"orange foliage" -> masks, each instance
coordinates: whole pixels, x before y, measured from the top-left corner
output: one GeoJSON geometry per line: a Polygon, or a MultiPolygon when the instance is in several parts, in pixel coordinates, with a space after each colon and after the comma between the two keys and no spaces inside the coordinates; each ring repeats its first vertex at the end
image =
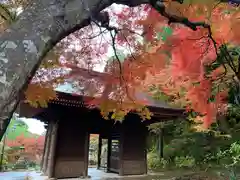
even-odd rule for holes
{"type": "Polygon", "coordinates": [[[44,136],[32,137],[24,137],[23,135],[19,135],[15,140],[8,140],[6,141],[6,145],[10,147],[24,147],[24,149],[23,151],[28,154],[33,156],[37,155],[41,155],[43,153],[45,137],[44,136]]]}
{"type": "Polygon", "coordinates": [[[28,88],[26,92],[25,93],[26,97],[26,101],[34,107],[38,107],[38,106],[42,107],[46,107],[48,101],[56,98],[56,94],[52,87],[51,88],[43,87],[39,84],[31,84],[28,88]]]}
{"type": "MultiPolygon", "coordinates": [[[[138,69],[131,80],[135,82],[136,77],[144,77],[140,80],[143,81],[138,89],[144,88],[148,91],[148,87],[154,84],[167,94],[175,97],[174,101],[184,101],[184,106],[192,109],[202,115],[196,118],[204,122],[205,127],[208,127],[214,120],[218,112],[226,110],[226,98],[228,94],[228,89],[219,90],[216,95],[214,103],[209,101],[212,95],[212,89],[215,83],[212,83],[216,80],[223,74],[224,70],[223,65],[213,71],[207,77],[205,66],[213,63],[216,59],[219,47],[225,43],[229,43],[233,45],[239,44],[240,40],[238,34],[237,28],[240,24],[240,13],[239,8],[224,4],[217,5],[212,1],[208,3],[183,5],[172,2],[168,4],[169,9],[177,11],[176,14],[183,16],[190,17],[190,20],[194,22],[201,21],[211,24],[211,33],[209,29],[200,27],[195,31],[180,25],[172,25],[175,34],[169,37],[167,43],[163,43],[160,39],[156,41],[156,33],[160,30],[162,26],[168,26],[157,13],[154,9],[150,9],[147,17],[137,22],[149,30],[146,35],[146,39],[151,45],[150,50],[146,48],[145,43],[142,47],[142,49],[134,59],[130,57],[129,61],[138,64],[138,69]],[[167,51],[171,53],[171,59],[169,64],[161,51],[167,51]],[[142,59],[149,63],[147,66],[143,63],[142,59]],[[178,94],[183,90],[183,95],[178,94]]],[[[129,72],[135,71],[131,66],[129,72]]]]}
{"type": "MultiPolygon", "coordinates": [[[[120,46],[125,47],[131,54],[127,56],[123,62],[119,62],[118,57],[105,69],[106,75],[102,76],[89,73],[89,77],[84,79],[86,71],[78,71],[74,70],[71,75],[68,74],[67,78],[77,78],[78,86],[84,87],[84,92],[86,93],[91,90],[98,93],[98,95],[100,90],[102,94],[101,102],[91,101],[91,103],[100,104],[103,116],[112,111],[117,112],[114,117],[123,116],[131,110],[135,108],[150,116],[142,106],[146,102],[139,100],[136,96],[136,91],[148,92],[150,86],[155,85],[163,92],[172,97],[174,102],[181,102],[184,107],[192,109],[202,115],[196,119],[202,119],[206,127],[213,122],[219,110],[225,110],[228,88],[222,89],[216,94],[216,100],[213,102],[209,102],[215,81],[221,76],[224,70],[222,65],[207,76],[205,66],[210,64],[216,60],[219,47],[226,43],[234,45],[239,44],[240,40],[240,36],[238,30],[240,27],[240,13],[239,8],[223,3],[216,4],[214,0],[208,0],[203,3],[199,2],[192,3],[179,4],[175,1],[165,1],[167,12],[183,17],[188,17],[190,21],[197,22],[199,21],[208,23],[212,29],[210,33],[208,28],[198,27],[196,31],[190,29],[179,24],[174,24],[168,25],[168,21],[152,8],[146,5],[135,8],[128,8],[124,7],[120,13],[109,10],[113,19],[117,24],[118,28],[123,30],[118,33],[116,43],[120,46]],[[157,38],[157,34],[166,26],[171,27],[173,31],[172,35],[168,37],[166,42],[157,38]],[[90,87],[90,83],[95,84],[90,87]],[[101,81],[101,84],[95,83],[101,81]]],[[[95,28],[86,27],[86,29],[75,33],[61,42],[58,46],[65,60],[61,67],[66,66],[66,60],[69,67],[93,69],[93,65],[96,64],[99,59],[106,58],[106,53],[109,45],[108,41],[102,44],[102,38],[99,45],[99,39],[90,38],[97,34],[91,30],[95,28]],[[78,42],[80,48],[73,47],[69,52],[66,47],[73,46],[74,41],[78,42]]],[[[45,100],[43,104],[56,96],[50,88],[46,88],[44,91],[40,85],[30,85],[26,95],[29,102],[45,100]]]]}
{"type": "MultiPolygon", "coordinates": [[[[192,5],[187,7],[178,5],[178,12],[180,12],[187,17],[191,17],[190,19],[195,22],[202,21],[208,22],[211,25],[212,31],[210,35],[208,29],[199,27],[197,31],[193,31],[185,27],[179,26],[173,26],[174,34],[168,39],[168,43],[170,46],[163,45],[158,48],[167,49],[171,52],[171,59],[170,64],[165,66],[166,70],[159,69],[155,71],[154,77],[148,77],[143,85],[148,86],[154,84],[159,86],[166,94],[171,95],[175,94],[176,99],[180,98],[184,101],[186,106],[201,114],[198,118],[203,120],[205,126],[208,127],[214,120],[218,111],[221,110],[226,110],[226,99],[228,90],[227,89],[220,91],[216,94],[216,100],[213,102],[209,102],[211,96],[213,85],[213,80],[216,80],[224,71],[223,67],[221,66],[215,70],[207,78],[205,66],[210,64],[216,60],[218,48],[224,43],[239,44],[240,41],[239,36],[235,36],[237,33],[236,25],[239,27],[240,23],[239,17],[240,15],[240,11],[233,7],[226,5],[222,6],[221,4],[213,9],[212,8],[214,4],[200,4],[192,5]],[[185,92],[183,96],[179,98],[179,92],[183,89],[185,92]],[[200,11],[200,15],[196,13],[196,10],[200,11]],[[223,13],[228,10],[231,13],[223,13]]],[[[150,21],[146,21],[147,24],[150,21]]]]}

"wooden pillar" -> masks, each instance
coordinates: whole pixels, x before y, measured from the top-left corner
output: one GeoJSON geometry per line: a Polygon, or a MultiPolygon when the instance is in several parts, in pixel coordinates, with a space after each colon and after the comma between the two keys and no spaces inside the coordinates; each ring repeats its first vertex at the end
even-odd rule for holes
{"type": "Polygon", "coordinates": [[[90,135],[87,131],[85,134],[84,149],[84,167],[85,169],[83,173],[83,177],[88,177],[88,171],[89,157],[89,143],[90,135]]]}
{"type": "Polygon", "coordinates": [[[110,172],[110,160],[111,152],[112,146],[111,148],[112,142],[112,138],[111,133],[108,137],[108,145],[107,150],[108,148],[107,153],[107,172],[110,172]]]}
{"type": "Polygon", "coordinates": [[[88,155],[89,139],[89,135],[85,126],[81,123],[83,121],[78,121],[76,120],[70,122],[70,124],[68,119],[64,117],[59,123],[57,142],[56,154],[56,158],[54,169],[54,178],[64,179],[65,178],[76,178],[83,177],[88,175],[88,155]]]}
{"type": "Polygon", "coordinates": [[[47,142],[49,134],[49,130],[48,125],[46,128],[47,130],[45,135],[44,146],[42,157],[41,163],[40,168],[41,166],[41,172],[43,170],[43,166],[46,154],[46,150],[47,142]]]}
{"type": "Polygon", "coordinates": [[[46,171],[48,167],[48,158],[50,149],[51,137],[50,135],[52,131],[52,123],[50,122],[48,126],[48,136],[45,138],[47,138],[46,141],[46,145],[45,150],[46,148],[44,155],[43,167],[42,170],[45,175],[47,171],[46,171]]]}
{"type": "Polygon", "coordinates": [[[98,143],[98,154],[97,165],[97,169],[100,169],[101,163],[101,158],[102,144],[102,137],[100,133],[98,143]]]}
{"type": "Polygon", "coordinates": [[[50,135],[51,137],[50,149],[48,159],[49,162],[48,163],[47,174],[49,178],[52,178],[54,174],[55,159],[56,145],[57,140],[58,128],[58,122],[55,122],[53,125],[52,131],[50,135]]]}
{"type": "Polygon", "coordinates": [[[122,176],[124,175],[124,172],[123,169],[124,171],[123,167],[124,169],[123,164],[123,160],[124,156],[123,152],[124,144],[124,130],[123,126],[121,126],[121,130],[119,144],[119,175],[122,176]]]}
{"type": "Polygon", "coordinates": [[[123,176],[126,175],[142,175],[147,173],[146,142],[147,128],[142,124],[140,119],[134,115],[129,115],[128,118],[130,119],[126,119],[124,120],[122,129],[120,141],[120,152],[119,175],[123,176]]]}
{"type": "Polygon", "coordinates": [[[163,140],[164,136],[164,130],[165,129],[161,128],[159,134],[159,154],[162,159],[164,155],[163,153],[165,152],[163,152],[164,146],[164,138],[163,140]]]}
{"type": "Polygon", "coordinates": [[[144,141],[143,142],[145,147],[144,150],[144,156],[143,160],[144,164],[144,167],[142,172],[145,174],[147,174],[148,170],[148,165],[147,161],[148,163],[147,158],[147,141],[148,131],[149,133],[148,128],[145,129],[144,141]]]}

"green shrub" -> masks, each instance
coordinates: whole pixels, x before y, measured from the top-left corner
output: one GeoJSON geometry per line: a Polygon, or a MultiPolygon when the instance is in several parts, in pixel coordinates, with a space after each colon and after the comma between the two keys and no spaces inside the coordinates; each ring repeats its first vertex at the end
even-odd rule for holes
{"type": "Polygon", "coordinates": [[[15,164],[13,168],[13,169],[17,170],[15,169],[27,169],[28,167],[26,162],[21,162],[16,164],[15,164]]]}
{"type": "Polygon", "coordinates": [[[89,165],[97,165],[97,161],[96,161],[92,159],[89,160],[89,165]]]}
{"type": "Polygon", "coordinates": [[[14,165],[13,169],[27,169],[28,168],[28,164],[26,159],[24,158],[19,158],[19,159],[14,165]]]}
{"type": "Polygon", "coordinates": [[[180,157],[175,157],[174,161],[176,166],[176,167],[183,168],[191,168],[195,166],[195,159],[193,157],[189,156],[182,156],[180,157]]]}
{"type": "Polygon", "coordinates": [[[27,164],[28,168],[34,168],[38,166],[36,165],[38,165],[35,161],[30,160],[26,161],[26,166],[27,164]]]}
{"type": "MultiPolygon", "coordinates": [[[[164,154],[164,159],[160,159],[155,152],[156,149],[159,149],[159,134],[155,133],[156,134],[152,133],[149,139],[149,144],[150,146],[148,150],[151,150],[148,156],[148,165],[150,169],[169,168],[190,168],[195,167],[198,169],[207,170],[208,168],[219,169],[227,168],[227,171],[232,173],[233,172],[240,172],[240,143],[236,142],[240,141],[240,112],[238,107],[237,111],[238,115],[236,116],[231,114],[231,117],[227,117],[226,121],[220,120],[215,123],[210,127],[208,131],[202,132],[197,132],[190,127],[195,123],[188,121],[176,121],[166,124],[162,125],[161,128],[165,127],[164,128],[164,154]]],[[[154,132],[158,132],[157,126],[154,132]]]]}
{"type": "Polygon", "coordinates": [[[165,168],[164,169],[168,167],[169,165],[169,161],[166,160],[162,158],[159,158],[155,152],[151,152],[149,153],[148,154],[148,168],[152,170],[157,170],[161,169],[165,168]]]}
{"type": "Polygon", "coordinates": [[[240,144],[239,144],[236,142],[235,142],[229,147],[230,148],[223,151],[220,150],[218,154],[217,155],[218,160],[219,164],[221,164],[228,168],[229,167],[236,167],[240,166],[240,144]]]}

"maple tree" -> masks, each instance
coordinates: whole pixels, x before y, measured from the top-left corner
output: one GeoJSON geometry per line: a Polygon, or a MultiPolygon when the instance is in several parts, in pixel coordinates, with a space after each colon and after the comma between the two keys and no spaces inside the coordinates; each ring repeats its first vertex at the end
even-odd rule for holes
{"type": "MultiPolygon", "coordinates": [[[[119,54],[115,48],[114,53],[114,59],[104,70],[113,75],[106,78],[109,83],[104,85],[112,88],[105,94],[109,95],[111,90],[111,98],[116,101],[108,101],[109,97],[100,98],[100,101],[88,102],[92,104],[100,103],[101,110],[103,115],[107,116],[109,112],[114,111],[113,118],[120,119],[131,110],[139,108],[140,115],[150,118],[150,112],[143,108],[145,102],[138,101],[135,96],[136,90],[146,91],[154,85],[150,93],[160,91],[171,97],[171,102],[177,103],[181,102],[181,105],[198,113],[197,119],[203,118],[205,125],[208,126],[213,122],[218,112],[226,109],[227,102],[226,99],[230,85],[234,82],[230,80],[233,75],[239,80],[238,73],[234,69],[237,65],[233,57],[227,57],[230,50],[234,51],[240,40],[237,30],[239,27],[239,7],[226,4],[216,4],[214,0],[207,3],[189,3],[184,5],[180,5],[175,2],[170,2],[165,5],[172,11],[177,10],[180,15],[186,17],[192,17],[189,21],[202,23],[183,26],[174,24],[169,26],[169,22],[154,9],[149,6],[145,6],[134,8],[124,7],[122,12],[111,15],[116,16],[119,27],[116,28],[117,34],[116,40],[112,39],[112,46],[129,46],[132,50],[129,55],[126,55],[123,62],[119,58],[119,54]],[[141,36],[135,31],[142,31],[141,36]],[[139,15],[140,10],[146,13],[139,15]],[[136,41],[142,38],[142,42],[136,41]],[[230,65],[235,63],[234,68],[230,65]]],[[[76,62],[72,63],[68,61],[68,67],[75,68],[71,75],[75,77],[83,74],[81,70],[77,70],[76,62]]],[[[82,44],[82,50],[87,44],[82,44]]],[[[87,79],[80,78],[81,82],[87,79]]],[[[85,62],[82,58],[80,62],[85,62]]]]}
{"type": "Polygon", "coordinates": [[[16,161],[17,159],[15,158],[18,158],[23,155],[28,157],[34,160],[42,155],[44,147],[45,136],[43,135],[32,134],[32,133],[28,131],[29,127],[28,126],[25,122],[18,118],[14,117],[11,121],[8,127],[8,129],[6,133],[6,138],[5,145],[9,148],[7,152],[8,156],[11,160],[16,161]]]}
{"type": "Polygon", "coordinates": [[[239,27],[239,7],[235,7],[227,4],[214,4],[214,1],[204,4],[190,5],[186,7],[182,6],[176,9],[186,16],[191,17],[191,21],[205,22],[207,23],[200,23],[194,27],[186,28],[177,26],[173,27],[175,33],[170,37],[168,38],[168,42],[163,45],[154,45],[154,50],[161,51],[167,51],[171,53],[170,61],[163,70],[155,69],[155,71],[152,75],[148,75],[148,79],[145,84],[153,84],[158,87],[153,90],[155,91],[159,89],[165,93],[171,96],[173,101],[182,102],[184,106],[195,111],[194,117],[199,120],[203,121],[205,126],[208,127],[215,119],[218,113],[226,112],[228,104],[228,100],[227,98],[229,91],[235,86],[239,87],[239,75],[240,71],[238,70],[239,64],[239,37],[237,30],[239,27]],[[200,13],[195,13],[197,8],[200,13]]]}
{"type": "MultiPolygon", "coordinates": [[[[183,5],[175,2],[169,2],[165,4],[170,10],[184,17],[191,17],[186,27],[174,24],[169,26],[168,20],[153,8],[147,5],[135,8],[124,7],[120,13],[113,13],[114,11],[109,10],[113,17],[116,16],[119,27],[107,27],[107,29],[115,29],[115,35],[111,34],[114,54],[113,59],[104,70],[111,75],[106,78],[105,85],[108,89],[104,96],[97,100],[89,102],[89,104],[100,105],[103,115],[107,116],[109,112],[115,112],[111,118],[121,120],[125,114],[134,109],[138,109],[142,117],[150,118],[150,113],[147,109],[143,108],[145,102],[135,98],[135,92],[140,90],[145,92],[154,85],[155,88],[149,92],[152,93],[160,91],[171,97],[171,102],[177,103],[181,102],[181,105],[197,112],[196,119],[203,119],[204,124],[208,126],[213,122],[218,112],[226,110],[227,101],[226,100],[229,88],[232,84],[231,77],[235,75],[238,84],[240,71],[234,71],[235,66],[238,66],[233,57],[227,57],[231,50],[235,52],[235,49],[240,40],[237,30],[239,27],[239,8],[228,4],[216,4],[214,0],[207,3],[187,3],[183,5]],[[124,61],[120,60],[117,46],[128,46],[133,50],[123,57],[124,61]],[[191,24],[190,21],[203,23],[191,24]],[[146,12],[139,15],[139,10],[146,12]],[[143,33],[136,34],[137,30],[143,33]],[[136,41],[142,38],[142,42],[136,41]],[[170,35],[166,34],[169,29],[170,35]],[[115,101],[108,101],[109,98],[115,101]]],[[[78,71],[78,63],[85,63],[84,58],[88,58],[95,59],[107,51],[100,49],[97,55],[93,56],[92,51],[84,51],[86,47],[93,47],[96,49],[94,42],[89,41],[82,43],[79,54],[83,55],[81,59],[76,62],[71,62],[72,57],[75,61],[78,57],[74,52],[66,56],[67,64],[62,65],[76,69],[68,76],[72,78],[83,74],[80,68],[78,71]]],[[[83,31],[74,35],[82,40],[86,36],[90,36],[83,31]]],[[[48,87],[48,91],[41,91],[44,95],[39,95],[44,102],[47,98],[45,92],[51,91],[48,87]]],[[[82,83],[77,86],[87,86],[81,82],[89,80],[80,77],[77,81],[82,83]]],[[[90,82],[91,88],[87,87],[84,91],[92,90],[92,86],[96,86],[96,82],[90,82]]],[[[37,92],[30,89],[36,84],[29,86],[30,92],[37,92]]],[[[55,98],[54,94],[47,97],[55,98]]],[[[84,65],[84,68],[93,69],[84,65]]],[[[91,60],[90,64],[95,64],[91,60]]]]}
{"type": "MultiPolygon", "coordinates": [[[[142,117],[149,118],[151,113],[144,107],[145,101],[136,97],[137,91],[143,91],[153,93],[157,90],[163,92],[171,97],[171,101],[177,101],[205,117],[204,123],[208,126],[216,115],[218,109],[226,109],[226,95],[230,86],[233,82],[230,77],[234,76],[237,84],[239,79],[239,71],[234,67],[239,63],[233,57],[239,43],[239,35],[237,31],[239,27],[239,1],[233,1],[236,5],[214,0],[204,1],[192,1],[168,0],[166,1],[113,1],[119,4],[129,5],[121,8],[119,12],[113,7],[109,7],[112,3],[102,5],[109,8],[103,13],[91,14],[90,20],[92,24],[74,32],[57,44],[54,49],[44,59],[40,68],[33,79],[26,92],[27,99],[33,106],[39,104],[45,107],[47,101],[56,97],[53,90],[59,83],[66,81],[75,81],[77,87],[86,94],[100,97],[88,103],[100,106],[103,115],[107,115],[110,111],[114,111],[113,118],[120,119],[131,110],[136,109],[142,117]],[[114,58],[105,68],[105,73],[100,74],[92,71],[95,65],[100,63],[101,59],[105,59],[110,44],[112,48],[114,58]],[[124,58],[120,58],[119,51],[124,47],[124,58]],[[71,68],[70,72],[63,68],[71,68]],[[216,92],[212,97],[212,91],[216,92]],[[229,83],[224,83],[225,79],[229,83]],[[37,93],[32,93],[38,89],[37,93]],[[211,99],[215,99],[214,103],[211,99]]],[[[36,64],[31,64],[31,71],[36,64]]],[[[47,51],[54,47],[50,46],[47,51]]]]}
{"type": "Polygon", "coordinates": [[[26,137],[23,135],[19,135],[21,136],[17,136],[16,139],[12,140],[11,139],[7,139],[6,144],[9,147],[13,148],[20,147],[24,148],[23,151],[26,154],[34,158],[37,156],[35,155],[42,155],[44,147],[45,136],[31,137],[26,137]]]}

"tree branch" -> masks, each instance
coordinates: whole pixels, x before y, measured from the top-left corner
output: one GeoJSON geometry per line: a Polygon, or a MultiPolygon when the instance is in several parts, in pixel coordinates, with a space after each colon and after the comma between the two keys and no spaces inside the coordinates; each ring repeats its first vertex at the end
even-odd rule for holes
{"type": "MultiPolygon", "coordinates": [[[[119,69],[119,74],[120,86],[125,88],[124,89],[126,90],[126,94],[129,99],[130,100],[134,103],[135,103],[134,99],[131,97],[130,97],[127,83],[125,80],[123,72],[122,64],[119,57],[117,53],[116,44],[116,35],[122,30],[115,27],[109,25],[110,22],[108,21],[110,20],[108,12],[100,12],[96,17],[98,18],[92,20],[100,27],[103,27],[107,29],[110,33],[112,42],[112,46],[114,53],[114,55],[118,63],[119,69]],[[97,23],[100,22],[100,24],[97,23]],[[96,20],[98,21],[95,21],[96,20]]],[[[106,93],[111,93],[109,92],[107,92],[108,87],[108,83],[105,91],[104,90],[103,96],[105,96],[108,94],[106,93]]],[[[121,104],[122,106],[122,101],[121,104]]],[[[133,32],[132,30],[131,32],[133,32]]]]}
{"type": "MultiPolygon", "coordinates": [[[[177,15],[171,14],[166,12],[166,8],[164,4],[164,3],[159,0],[151,2],[152,7],[159,12],[162,16],[167,18],[169,24],[173,23],[177,23],[182,24],[191,29],[195,31],[197,30],[197,27],[209,28],[209,25],[204,22],[195,22],[189,21],[189,19],[185,17],[175,16],[177,15]]],[[[180,3],[182,2],[181,0],[180,3]]]]}

